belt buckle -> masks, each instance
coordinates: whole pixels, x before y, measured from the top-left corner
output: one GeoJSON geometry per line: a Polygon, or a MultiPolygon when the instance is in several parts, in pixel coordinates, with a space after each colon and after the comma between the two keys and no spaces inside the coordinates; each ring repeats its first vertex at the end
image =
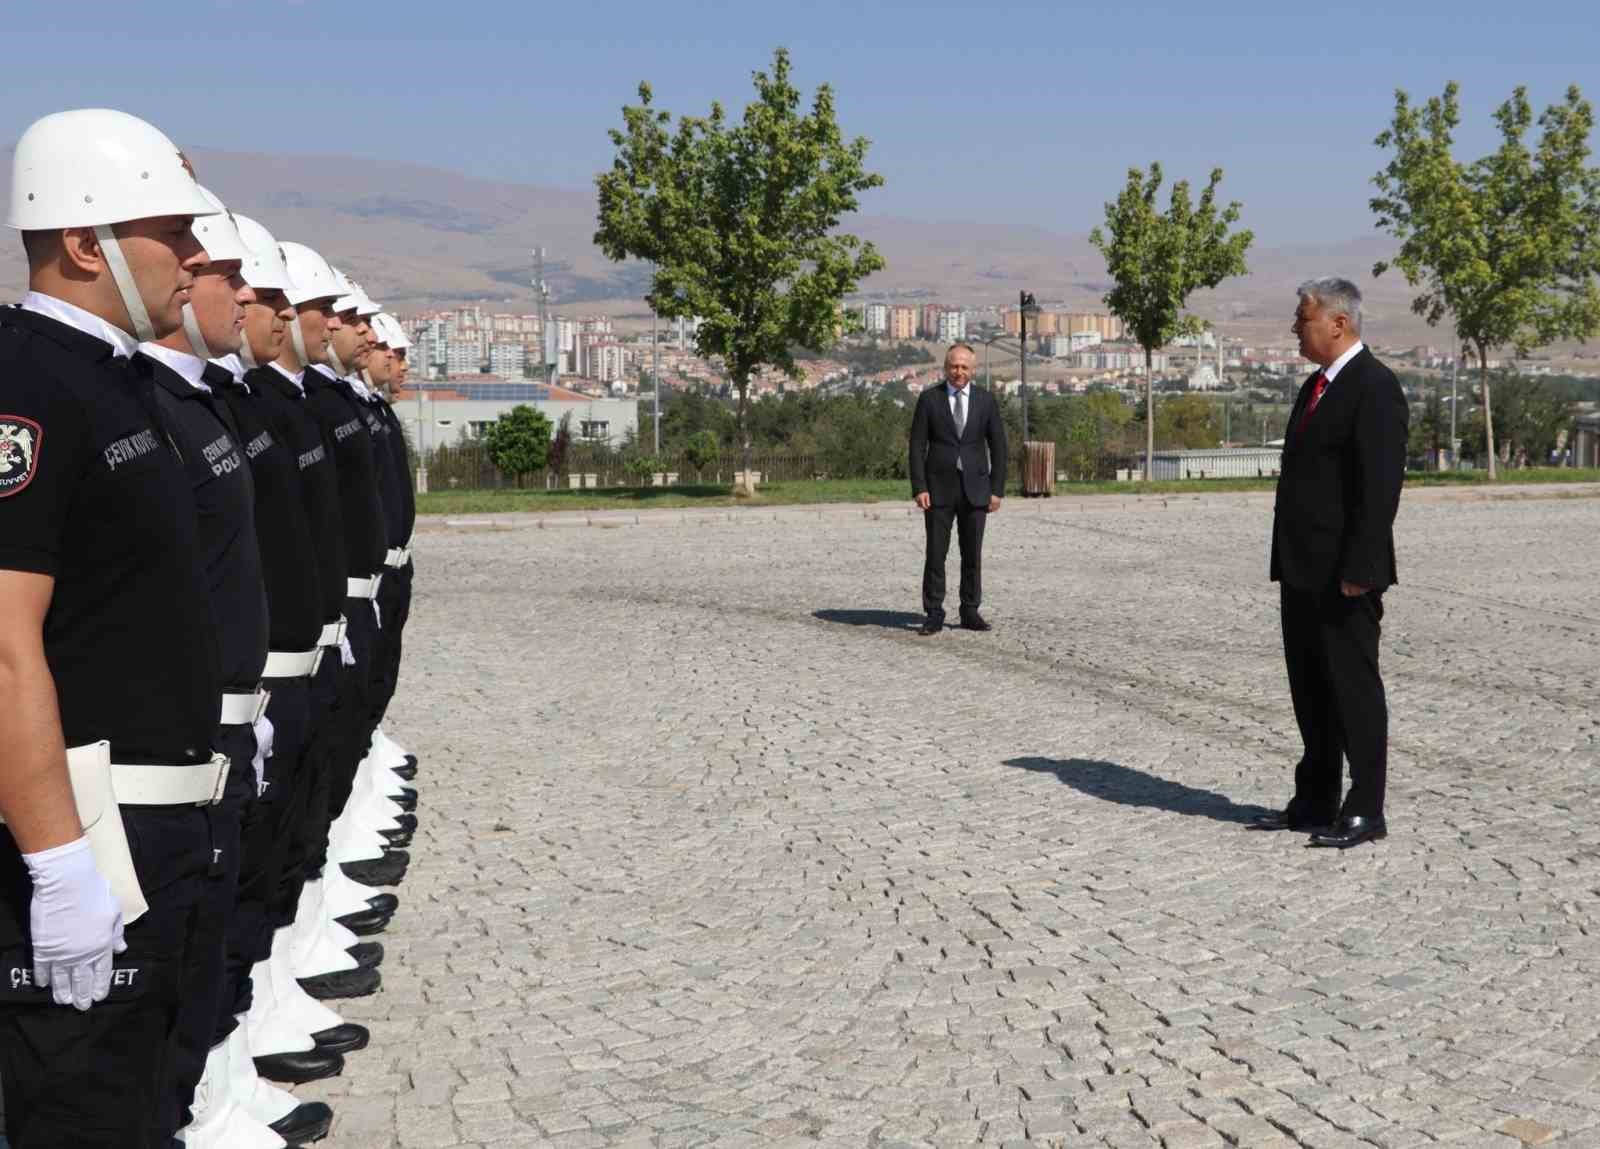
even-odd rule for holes
{"type": "Polygon", "coordinates": [[[214,807],[220,805],[225,795],[227,781],[231,764],[227,755],[216,751],[212,756],[210,763],[214,771],[213,791],[209,798],[195,804],[204,807],[214,807]]]}

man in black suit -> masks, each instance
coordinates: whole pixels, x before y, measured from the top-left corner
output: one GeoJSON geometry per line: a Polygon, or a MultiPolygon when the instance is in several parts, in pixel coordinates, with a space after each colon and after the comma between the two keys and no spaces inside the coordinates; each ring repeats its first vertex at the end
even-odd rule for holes
{"type": "Polygon", "coordinates": [[[969,344],[952,345],[944,361],[945,381],[919,395],[910,435],[910,473],[915,504],[924,512],[926,546],[922,593],[925,620],[918,634],[938,634],[944,622],[945,568],[952,523],[956,526],[961,553],[960,612],[962,628],[986,632],[991,626],[978,614],[981,600],[981,549],[987,514],[1000,510],[1007,460],[1005,433],[997,403],[989,393],[971,386],[977,356],[969,344]]]}
{"type": "Polygon", "coordinates": [[[1349,281],[1330,277],[1301,285],[1294,327],[1302,355],[1322,368],[1303,385],[1288,424],[1277,491],[1270,565],[1271,579],[1280,583],[1282,632],[1290,690],[1305,751],[1295,771],[1295,793],[1285,811],[1256,819],[1258,829],[1311,831],[1310,845],[1345,848],[1385,837],[1384,804],[1388,715],[1378,660],[1383,590],[1397,582],[1392,526],[1398,507],[1404,473],[1408,426],[1408,406],[1395,375],[1361,343],[1361,292],[1349,281]],[[1343,758],[1350,762],[1351,787],[1341,803],[1343,758]]]}

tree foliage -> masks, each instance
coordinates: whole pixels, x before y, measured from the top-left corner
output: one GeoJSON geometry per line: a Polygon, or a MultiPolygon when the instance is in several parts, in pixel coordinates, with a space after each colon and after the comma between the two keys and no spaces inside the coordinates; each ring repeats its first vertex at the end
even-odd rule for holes
{"type": "Polygon", "coordinates": [[[1492,348],[1512,346],[1521,354],[1561,339],[1586,339],[1600,329],[1600,170],[1587,165],[1594,110],[1573,85],[1562,103],[1550,106],[1537,118],[1542,137],[1532,149],[1525,140],[1534,119],[1525,88],[1518,87],[1493,115],[1501,138],[1497,150],[1469,164],[1454,158],[1454,133],[1460,122],[1459,86],[1451,82],[1441,95],[1416,108],[1404,90],[1397,91],[1393,120],[1374,143],[1393,154],[1373,181],[1380,193],[1370,201],[1379,227],[1402,241],[1396,258],[1374,266],[1376,276],[1395,266],[1418,292],[1412,310],[1434,325],[1449,317],[1459,340],[1476,354],[1480,371],[1481,426],[1491,479],[1497,465],[1488,353],[1492,348]]]}
{"type": "Polygon", "coordinates": [[[1154,395],[1150,366],[1152,352],[1180,335],[1197,330],[1195,323],[1182,315],[1185,303],[1194,290],[1216,287],[1223,279],[1246,272],[1245,254],[1254,239],[1250,230],[1232,231],[1242,209],[1238,201],[1219,208],[1216,192],[1224,173],[1215,168],[1197,202],[1193,201],[1188,181],[1173,183],[1166,211],[1157,207],[1163,176],[1161,165],[1153,163],[1147,172],[1130,168],[1125,186],[1116,200],[1106,204],[1105,228],[1095,227],[1089,239],[1103,253],[1114,287],[1103,298],[1109,310],[1120,318],[1146,353],[1146,478],[1150,477],[1155,432],[1154,395]]]}
{"type": "Polygon", "coordinates": [[[504,473],[515,476],[520,486],[524,476],[543,470],[549,461],[551,448],[552,424],[544,414],[529,406],[519,404],[496,420],[484,432],[485,449],[494,465],[504,473]]]}
{"type": "Polygon", "coordinates": [[[639,104],[623,108],[624,128],[608,133],[617,152],[611,170],[598,175],[598,246],[610,259],[641,258],[655,265],[647,301],[663,317],[699,316],[697,352],[722,358],[739,395],[738,424],[747,467],[750,445],[746,419],[749,379],[763,365],[797,374],[792,347],[829,347],[840,326],[840,303],[861,279],[884,265],[873,245],[836,230],[842,218],[857,209],[857,193],[882,185],[882,177],[865,169],[866,138],[845,139],[836,123],[833,90],[826,84],[816,89],[809,113],[800,113],[801,94],[790,81],[790,55],[778,48],[770,72],[754,73],[755,98],[735,123],[716,102],[707,117],[681,116],[674,129],[671,114],[654,108],[649,84],[640,83],[639,104]]]}

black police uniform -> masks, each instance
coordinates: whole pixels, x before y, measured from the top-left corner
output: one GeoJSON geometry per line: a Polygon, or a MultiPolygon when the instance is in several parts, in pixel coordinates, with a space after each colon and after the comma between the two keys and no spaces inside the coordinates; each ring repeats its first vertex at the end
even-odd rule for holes
{"type": "MultiPolygon", "coordinates": [[[[198,515],[198,554],[216,621],[224,693],[245,694],[258,690],[267,651],[268,619],[261,559],[254,521],[254,484],[237,428],[220,397],[196,386],[146,349],[134,359],[132,370],[146,381],[185,463],[198,515]]],[[[238,982],[249,975],[249,965],[226,946],[236,905],[241,860],[240,841],[242,823],[257,794],[252,761],[256,751],[256,732],[249,722],[219,726],[215,743],[231,760],[225,800],[211,810],[216,840],[200,940],[211,956],[211,965],[198,983],[189,987],[179,1020],[178,1103],[187,1108],[201,1078],[209,1050],[228,1036],[237,1025],[231,1007],[239,995],[238,982]]],[[[200,371],[205,361],[186,356],[200,371]]]]}
{"type": "MultiPolygon", "coordinates": [[[[254,517],[267,599],[270,651],[290,654],[315,652],[323,627],[318,563],[301,489],[299,452],[274,424],[271,411],[253,390],[220,365],[208,364],[202,378],[224,403],[238,431],[254,485],[254,517]]],[[[247,970],[270,955],[273,931],[281,924],[277,916],[289,835],[304,822],[309,787],[304,784],[305,753],[310,732],[310,673],[289,677],[267,677],[264,684],[271,694],[267,715],[273,727],[272,752],[258,781],[258,798],[246,814],[241,831],[241,860],[237,907],[228,938],[228,968],[247,970]]],[[[232,1014],[247,1013],[252,1001],[250,977],[235,976],[232,1014]]]]}
{"type": "MultiPolygon", "coordinates": [[[[308,405],[332,443],[338,475],[346,565],[349,578],[364,578],[383,573],[388,547],[378,470],[371,430],[349,385],[315,365],[307,370],[303,379],[308,405]]],[[[336,731],[332,747],[330,789],[327,813],[330,824],[339,817],[351,792],[357,768],[368,751],[363,731],[370,736],[370,690],[374,641],[378,626],[373,600],[347,598],[344,608],[355,665],[344,667],[334,719],[336,731]]],[[[326,828],[307,867],[319,874],[327,858],[326,828]]]]}
{"type": "MultiPolygon", "coordinates": [[[[406,523],[406,496],[410,493],[406,463],[396,456],[393,441],[396,433],[392,424],[384,415],[388,405],[374,393],[363,396],[354,393],[372,438],[384,513],[385,536],[390,551],[400,548],[408,541],[409,529],[406,523]]],[[[367,721],[364,730],[368,742],[379,724],[395,689],[398,664],[399,605],[402,597],[398,568],[388,566],[387,556],[377,601],[382,625],[374,636],[367,721]]]]}
{"type": "MultiPolygon", "coordinates": [[[[270,426],[293,453],[297,462],[300,496],[310,534],[318,576],[320,617],[324,627],[338,623],[344,612],[347,570],[339,481],[333,449],[297,380],[275,364],[247,371],[245,378],[268,416],[270,426]]],[[[288,926],[293,920],[303,884],[318,871],[329,820],[327,813],[337,730],[334,713],[344,670],[338,647],[326,649],[317,673],[310,682],[308,726],[304,754],[305,767],[296,775],[297,792],[291,803],[303,813],[286,827],[284,867],[274,915],[276,927],[288,926]]]]}
{"type": "MultiPolygon", "coordinates": [[[[112,761],[190,766],[210,760],[221,691],[214,622],[199,565],[195,503],[185,472],[158,414],[106,341],[51,318],[12,308],[0,309],[0,426],[31,431],[31,453],[12,449],[10,467],[0,475],[0,568],[44,574],[55,580],[43,636],[67,746],[110,740],[112,761]]],[[[85,1012],[54,1005],[47,990],[31,987],[30,881],[11,835],[0,828],[0,1082],[11,1149],[166,1149],[177,1130],[173,1044],[180,1003],[192,993],[201,962],[194,945],[212,847],[207,811],[189,805],[122,808],[136,873],[150,910],[126,929],[127,953],[117,956],[110,998],[85,1012]]]]}
{"type": "MultiPolygon", "coordinates": [[[[388,692],[382,699],[382,709],[386,710],[397,683],[402,654],[402,637],[409,616],[414,583],[414,562],[408,554],[402,566],[391,569],[380,590],[380,594],[391,594],[390,602],[383,604],[387,641],[388,692]]],[[[392,405],[380,397],[375,408],[391,429],[388,442],[394,461],[394,471],[400,477],[399,489],[398,546],[408,545],[413,538],[416,516],[415,491],[411,477],[409,456],[402,423],[392,405]]]]}

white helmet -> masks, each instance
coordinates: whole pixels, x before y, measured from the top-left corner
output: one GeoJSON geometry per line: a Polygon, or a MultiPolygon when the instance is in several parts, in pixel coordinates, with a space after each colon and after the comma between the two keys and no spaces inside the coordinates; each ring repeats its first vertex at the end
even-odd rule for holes
{"type": "Polygon", "coordinates": [[[46,115],[29,126],[17,142],[12,161],[12,189],[7,225],[27,232],[113,224],[152,217],[212,215],[216,210],[201,193],[188,160],[166,135],[137,117],[109,109],[84,109],[46,115]]]}
{"type": "Polygon", "coordinates": [[[280,245],[291,285],[287,292],[290,303],[296,306],[318,299],[334,299],[344,293],[333,270],[319,254],[302,244],[286,242],[280,245]]]}
{"type": "Polygon", "coordinates": [[[374,330],[379,333],[383,342],[393,350],[404,350],[410,348],[410,341],[399,321],[387,313],[380,313],[374,317],[374,330]]]}
{"type": "Polygon", "coordinates": [[[13,153],[11,198],[6,224],[21,231],[46,231],[82,227],[93,227],[110,272],[137,338],[149,342],[158,337],[111,224],[165,216],[208,216],[218,211],[201,193],[189,161],[169,138],[142,119],[110,109],[83,109],[48,115],[32,123],[19,140],[13,153]]]}
{"type": "Polygon", "coordinates": [[[344,289],[339,298],[334,301],[333,308],[334,312],[355,311],[359,317],[369,317],[378,313],[379,308],[354,281],[350,280],[341,270],[334,268],[334,272],[344,289]]]}
{"type": "Polygon", "coordinates": [[[244,258],[243,277],[248,285],[255,289],[290,291],[292,285],[284,255],[276,240],[262,225],[249,217],[235,214],[232,218],[248,254],[244,258]]]}
{"type": "Polygon", "coordinates": [[[198,189],[216,214],[197,217],[191,225],[192,232],[213,262],[218,262],[247,259],[249,252],[237,229],[235,219],[219,198],[201,185],[198,189]]]}

